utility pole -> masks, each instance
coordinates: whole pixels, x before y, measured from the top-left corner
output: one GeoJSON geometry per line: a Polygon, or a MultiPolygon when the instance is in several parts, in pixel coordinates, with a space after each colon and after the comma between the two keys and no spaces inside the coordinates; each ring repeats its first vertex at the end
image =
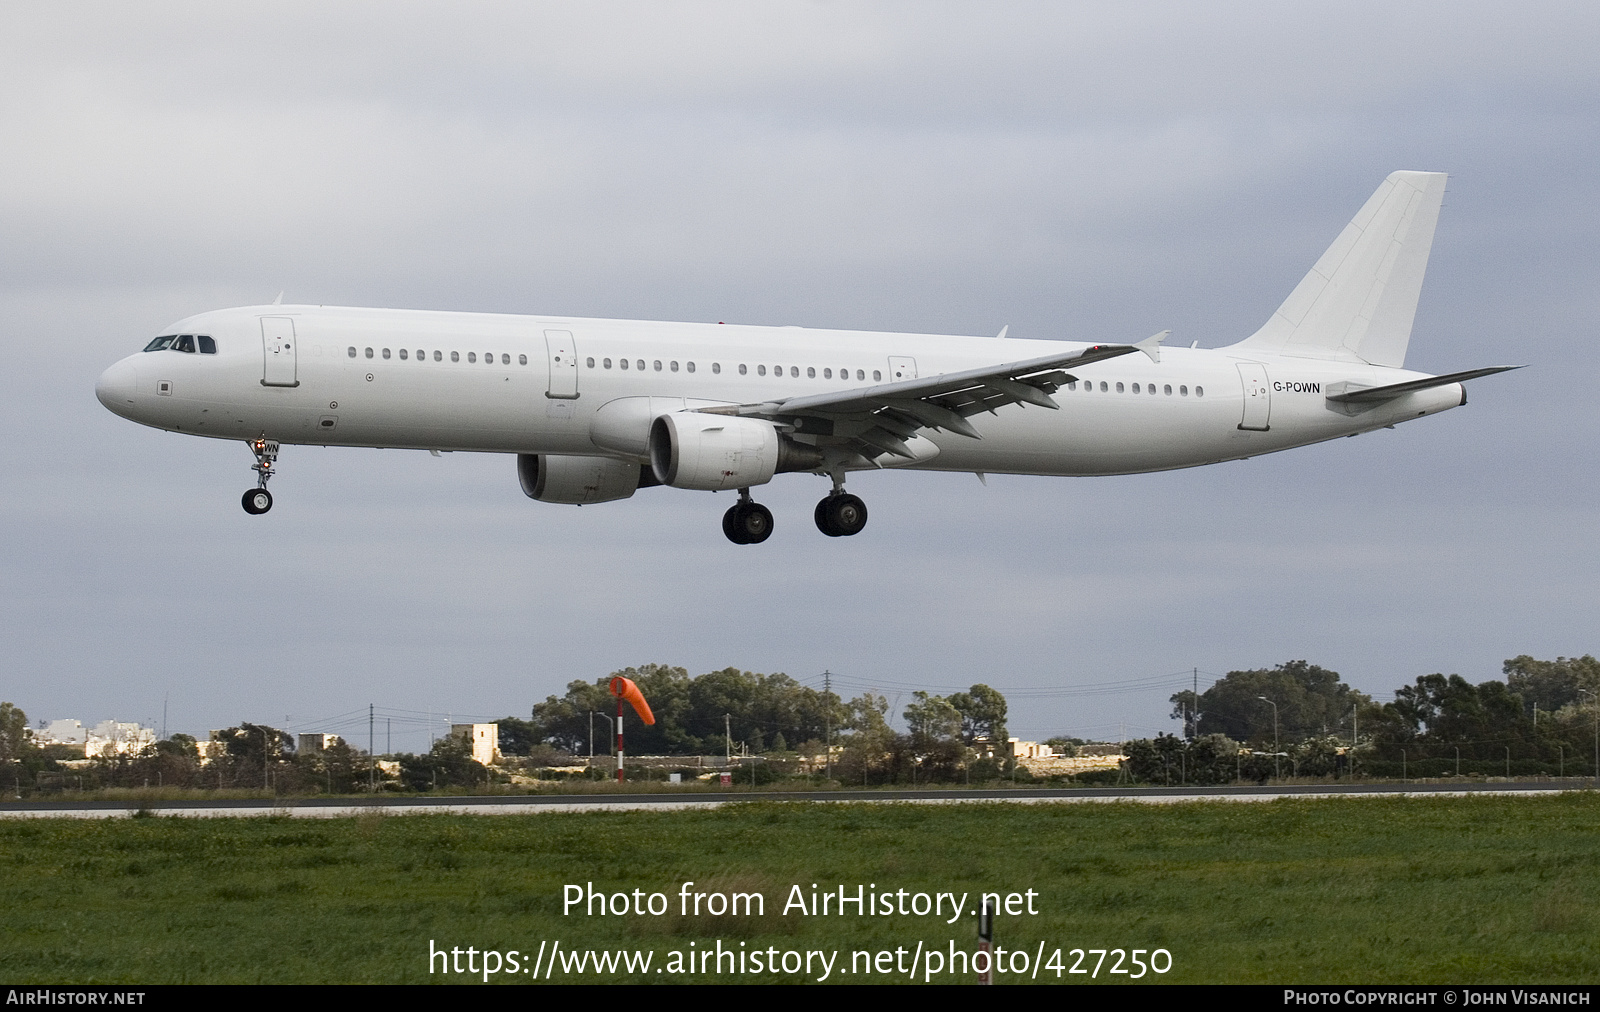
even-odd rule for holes
{"type": "Polygon", "coordinates": [[[386,718],[386,755],[392,755],[392,718],[386,718]]]}
{"type": "Polygon", "coordinates": [[[825,745],[825,775],[831,780],[831,671],[825,668],[824,677],[825,745]]]}
{"type": "Polygon", "coordinates": [[[725,713],[725,731],[726,763],[731,764],[731,714],[725,713]]]}
{"type": "Polygon", "coordinates": [[[1274,715],[1274,743],[1275,777],[1281,780],[1281,760],[1279,756],[1281,749],[1279,742],[1278,719],[1278,707],[1276,703],[1264,696],[1257,696],[1260,700],[1268,702],[1273,707],[1274,715]]]}
{"type": "Polygon", "coordinates": [[[374,705],[369,702],[369,789],[375,794],[375,757],[374,748],[375,744],[374,735],[375,716],[374,705]]]}
{"type": "Polygon", "coordinates": [[[1595,697],[1595,786],[1600,789],[1600,696],[1586,689],[1581,689],[1577,691],[1595,697]]]}

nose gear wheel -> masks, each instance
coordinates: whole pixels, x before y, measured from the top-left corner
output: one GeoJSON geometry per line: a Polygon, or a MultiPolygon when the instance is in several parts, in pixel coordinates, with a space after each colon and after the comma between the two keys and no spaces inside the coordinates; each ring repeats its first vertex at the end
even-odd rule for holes
{"type": "Polygon", "coordinates": [[[273,498],[266,488],[267,483],[274,473],[273,468],[278,455],[280,445],[277,441],[261,438],[248,441],[247,445],[257,460],[251,469],[257,473],[257,488],[245,491],[241,501],[246,512],[254,516],[265,513],[272,507],[273,498]]]}

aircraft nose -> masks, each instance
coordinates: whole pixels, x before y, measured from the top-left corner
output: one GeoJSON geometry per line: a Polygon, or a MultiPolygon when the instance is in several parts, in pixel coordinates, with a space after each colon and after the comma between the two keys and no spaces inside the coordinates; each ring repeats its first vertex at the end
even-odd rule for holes
{"type": "Polygon", "coordinates": [[[131,359],[124,359],[114,364],[102,373],[96,383],[96,396],[106,408],[119,415],[127,416],[134,405],[135,392],[137,388],[137,367],[131,359]]]}

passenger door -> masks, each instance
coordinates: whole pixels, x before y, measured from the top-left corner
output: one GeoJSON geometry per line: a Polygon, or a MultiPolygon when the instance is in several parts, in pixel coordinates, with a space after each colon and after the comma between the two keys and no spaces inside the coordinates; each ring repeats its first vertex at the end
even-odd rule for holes
{"type": "Polygon", "coordinates": [[[1240,363],[1237,367],[1242,381],[1244,398],[1242,418],[1238,428],[1242,430],[1267,431],[1270,426],[1270,387],[1265,367],[1255,363],[1240,363]]]}
{"type": "Polygon", "coordinates": [[[260,321],[262,336],[264,360],[262,386],[298,387],[297,372],[297,340],[293,318],[285,317],[262,317],[260,321]]]}

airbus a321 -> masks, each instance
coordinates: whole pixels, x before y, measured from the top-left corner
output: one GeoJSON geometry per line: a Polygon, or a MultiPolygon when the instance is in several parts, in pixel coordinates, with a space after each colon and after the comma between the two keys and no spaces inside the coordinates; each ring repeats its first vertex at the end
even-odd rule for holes
{"type": "Polygon", "coordinates": [[[1213,349],[1161,347],[1165,332],[1138,342],[1098,344],[995,338],[272,304],[208,312],[180,321],[104,372],[95,388],[100,401],[117,415],[164,430],[245,442],[254,456],[255,485],[241,497],[245,512],[264,515],[274,503],[267,486],[282,446],[297,444],[513,454],[525,495],[545,503],[588,504],[623,499],[648,486],[737,491],[738,500],[723,516],[723,533],[738,545],[763,542],[773,530],[773,515],[749,493],[781,473],[804,472],[829,478],[831,489],[815,506],[815,525],[829,537],[857,535],[867,522],[867,507],[844,487],[850,471],[887,468],[1067,476],[1114,475],[1182,468],[1249,457],[1386,427],[1465,404],[1463,382],[1515,366],[1426,375],[1403,367],[1445,185],[1443,173],[1400,171],[1389,176],[1263,327],[1237,344],[1213,349]]]}

